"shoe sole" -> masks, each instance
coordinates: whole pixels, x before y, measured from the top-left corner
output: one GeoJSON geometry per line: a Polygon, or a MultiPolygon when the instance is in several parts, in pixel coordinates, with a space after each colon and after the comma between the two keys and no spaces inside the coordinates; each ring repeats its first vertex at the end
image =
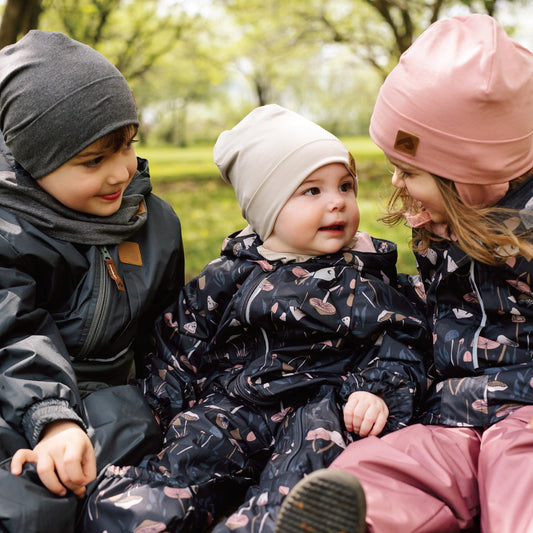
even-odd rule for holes
{"type": "Polygon", "coordinates": [[[364,492],[358,480],[352,475],[342,470],[334,469],[321,469],[310,474],[300,481],[291,491],[283,503],[276,525],[275,533],[363,533],[366,529],[365,523],[366,505],[364,492]]]}

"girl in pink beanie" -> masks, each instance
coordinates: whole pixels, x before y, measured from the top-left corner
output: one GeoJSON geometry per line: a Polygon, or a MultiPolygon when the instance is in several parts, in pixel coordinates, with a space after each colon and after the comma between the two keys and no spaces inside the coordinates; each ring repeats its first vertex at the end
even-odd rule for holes
{"type": "MultiPolygon", "coordinates": [[[[380,89],[371,122],[370,134],[394,167],[392,182],[397,189],[390,202],[386,222],[394,223],[406,219],[413,228],[413,246],[419,271],[418,286],[433,333],[433,366],[429,389],[418,418],[419,423],[383,437],[371,437],[348,447],[327,470],[319,471],[295,487],[282,509],[277,531],[287,533],[304,530],[298,520],[311,505],[317,512],[316,490],[331,495],[317,515],[340,515],[346,498],[340,501],[336,495],[350,490],[361,508],[361,493],[353,479],[358,479],[366,498],[366,526],[349,519],[338,529],[353,532],[456,532],[480,527],[482,532],[514,533],[532,531],[533,503],[530,496],[533,485],[533,423],[533,355],[531,337],[533,330],[533,240],[533,54],[508,37],[496,20],[484,14],[443,19],[430,26],[403,55],[380,89]]],[[[318,522],[310,524],[315,533],[329,531],[318,522]]]]}

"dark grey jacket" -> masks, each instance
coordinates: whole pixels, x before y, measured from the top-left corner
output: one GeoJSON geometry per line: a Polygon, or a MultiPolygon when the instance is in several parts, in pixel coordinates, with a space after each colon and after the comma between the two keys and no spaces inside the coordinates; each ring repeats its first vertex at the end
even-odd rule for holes
{"type": "MultiPolygon", "coordinates": [[[[109,246],[81,245],[53,238],[6,208],[0,208],[0,417],[35,446],[44,424],[59,419],[71,419],[83,424],[82,394],[109,385],[124,384],[131,375],[134,360],[141,361],[153,321],[170,302],[174,301],[183,282],[183,254],[179,219],[169,204],[152,194],[147,163],[139,158],[138,173],[129,186],[144,195],[148,215],[146,223],[124,243],[109,246]],[[126,290],[119,290],[109,273],[105,261],[106,253],[112,259],[126,290]]],[[[0,154],[3,170],[6,162],[5,154],[0,154]]]]}

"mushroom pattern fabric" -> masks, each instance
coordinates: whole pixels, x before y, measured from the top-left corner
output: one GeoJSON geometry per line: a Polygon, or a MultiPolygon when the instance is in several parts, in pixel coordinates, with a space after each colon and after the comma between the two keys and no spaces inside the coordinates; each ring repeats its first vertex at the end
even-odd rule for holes
{"type": "Polygon", "coordinates": [[[84,531],[139,531],[146,526],[175,531],[200,531],[224,514],[228,517],[216,526],[214,532],[273,532],[278,511],[286,494],[306,473],[328,466],[356,436],[348,433],[343,424],[342,408],[351,392],[366,391],[382,396],[390,412],[384,432],[389,433],[414,421],[427,384],[423,354],[431,345],[425,320],[408,299],[396,290],[396,246],[388,241],[372,239],[374,251],[347,250],[298,262],[266,259],[259,251],[262,242],[256,234],[244,233],[231,235],[224,244],[221,256],[207,265],[197,278],[185,285],[177,302],[157,321],[151,374],[143,383],[144,390],[166,433],[163,450],[132,467],[110,467],[89,498],[84,517],[84,531]]]}

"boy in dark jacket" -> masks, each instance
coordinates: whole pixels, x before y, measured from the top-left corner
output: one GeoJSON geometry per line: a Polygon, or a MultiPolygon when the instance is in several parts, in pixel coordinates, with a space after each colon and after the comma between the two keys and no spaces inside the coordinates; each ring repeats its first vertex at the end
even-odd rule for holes
{"type": "Polygon", "coordinates": [[[160,431],[141,393],[127,381],[142,369],[146,338],[154,320],[177,295],[183,281],[183,255],[179,220],[170,206],[152,194],[147,162],[136,157],[132,146],[139,122],[132,91],[119,71],[98,52],[57,32],[32,31],[17,43],[0,51],[0,308],[0,460],[0,529],[9,531],[56,532],[73,531],[76,496],[82,498],[101,467],[110,462],[134,461],[160,444],[160,431]],[[160,239],[163,229],[168,237],[160,239]]]}
{"type": "Polygon", "coordinates": [[[175,305],[156,323],[156,347],[152,373],[145,383],[146,391],[166,430],[165,445],[160,454],[147,457],[138,467],[111,468],[90,498],[84,524],[86,531],[124,532],[141,530],[201,532],[229,507],[242,506],[214,531],[272,532],[280,504],[292,486],[309,472],[330,463],[353,438],[390,432],[411,422],[426,382],[421,353],[429,343],[423,319],[396,289],[395,245],[358,232],[355,166],[346,147],[335,136],[301,116],[274,104],[255,109],[231,130],[220,134],[213,153],[224,180],[231,182],[250,228],[227,238],[220,257],[207,265],[200,275],[183,289],[175,305]]]}

